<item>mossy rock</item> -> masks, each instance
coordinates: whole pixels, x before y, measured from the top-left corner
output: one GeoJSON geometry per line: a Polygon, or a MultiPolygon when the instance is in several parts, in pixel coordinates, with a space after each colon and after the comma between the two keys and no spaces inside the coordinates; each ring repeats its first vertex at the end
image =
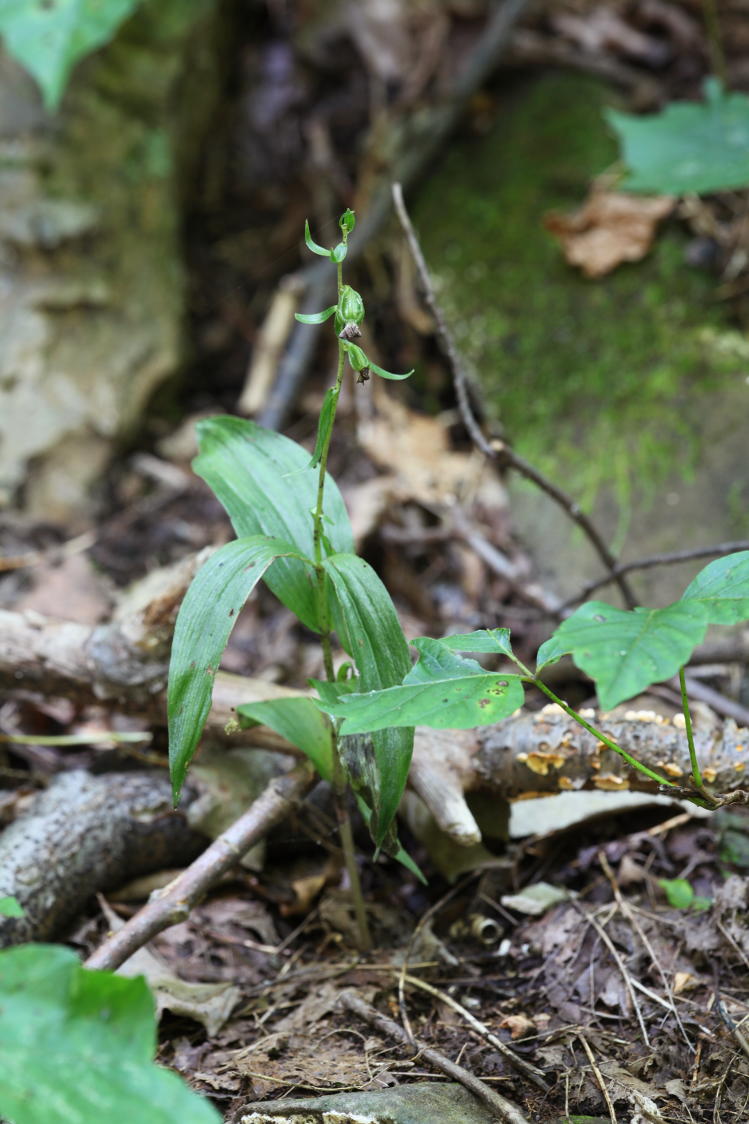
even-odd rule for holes
{"type": "MultiPolygon", "coordinates": [[[[749,344],[715,297],[715,279],[685,264],[686,234],[674,223],[665,227],[645,261],[623,266],[604,279],[589,281],[565,263],[561,250],[542,225],[545,213],[580,206],[592,180],[616,160],[616,146],[600,112],[615,97],[596,80],[557,72],[517,83],[501,99],[496,124],[486,135],[461,138],[436,170],[415,209],[415,218],[443,305],[469,367],[483,391],[487,409],[519,451],[556,480],[599,519],[613,546],[629,557],[749,535],[749,486],[746,450],[749,445],[749,344]]],[[[516,522],[546,575],[562,593],[574,592],[583,580],[602,571],[590,550],[559,511],[526,484],[514,487],[516,522]]],[[[642,599],[678,595],[690,572],[650,571],[639,582],[642,599]]]]}

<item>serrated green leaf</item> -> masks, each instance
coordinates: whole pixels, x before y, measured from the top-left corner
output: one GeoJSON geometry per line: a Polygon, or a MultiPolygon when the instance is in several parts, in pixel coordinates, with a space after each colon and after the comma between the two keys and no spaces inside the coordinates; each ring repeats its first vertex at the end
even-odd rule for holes
{"type": "Polygon", "coordinates": [[[296,554],[292,545],[276,539],[255,535],[228,543],[210,557],[198,571],[181,604],[175,627],[169,672],[168,696],[169,752],[170,769],[175,805],[178,799],[187,769],[197,747],[211,704],[213,682],[232,629],[247,598],[275,560],[285,554],[296,554]]]}
{"type": "Polygon", "coordinates": [[[326,392],[320,413],[315,446],[312,457],[309,462],[309,467],[314,468],[318,466],[321,460],[326,444],[329,440],[334,421],[338,396],[337,388],[331,387],[326,392]]]}
{"type": "Polygon", "coordinates": [[[537,670],[570,653],[577,666],[595,681],[600,704],[604,710],[608,710],[652,685],[669,678],[688,662],[694,648],[703,639],[707,624],[705,610],[698,601],[678,601],[663,609],[651,610],[640,608],[630,611],[621,610],[595,600],[584,604],[560,626],[538,652],[537,670]]]}
{"type": "Polygon", "coordinates": [[[41,88],[46,107],[52,111],[58,105],[72,69],[81,58],[110,41],[119,27],[138,6],[141,0],[17,0],[3,0],[0,4],[0,32],[8,50],[34,77],[41,88]]]}
{"type": "Polygon", "coordinates": [[[336,311],[338,305],[334,305],[320,312],[311,314],[295,313],[295,319],[299,322],[305,324],[321,324],[328,320],[336,311]]]}
{"type": "Polygon", "coordinates": [[[331,251],[317,243],[312,239],[308,220],[305,220],[305,244],[310,251],[320,256],[330,258],[331,254],[331,251]]]}
{"type": "Polygon", "coordinates": [[[343,242],[339,242],[334,248],[330,250],[328,255],[333,262],[337,264],[342,262],[346,258],[347,252],[347,245],[343,242]]]}
{"type": "Polygon", "coordinates": [[[86,971],[70,949],[51,945],[24,945],[0,952],[0,1116],[16,1124],[50,1124],[53,1120],[78,1124],[99,1124],[103,1120],[124,1120],[132,1124],[220,1124],[220,1117],[210,1104],[189,1090],[178,1076],[155,1064],[156,1028],[153,1000],[143,978],[128,979],[110,973],[86,971]]]}
{"type": "Polygon", "coordinates": [[[323,779],[330,781],[332,777],[332,731],[330,723],[312,699],[304,697],[291,697],[238,705],[236,709],[241,726],[251,726],[259,723],[268,727],[302,751],[313,764],[323,779]]]}
{"type": "Polygon", "coordinates": [[[749,184],[749,99],[745,94],[725,92],[713,78],[705,84],[706,99],[703,103],[675,102],[656,115],[634,116],[613,110],[606,110],[607,118],[620,139],[623,157],[630,174],[620,186],[634,192],[653,192],[677,195],[694,193],[699,194],[740,188],[749,184]]]}
{"type": "MultiPolygon", "coordinates": [[[[243,419],[225,416],[206,419],[197,424],[200,455],[193,462],[194,471],[205,480],[227,511],[237,535],[241,537],[264,534],[292,544],[305,558],[314,556],[312,512],[317,500],[318,472],[309,467],[309,451],[280,434],[243,419]]],[[[284,558],[272,565],[264,580],[273,593],[310,629],[320,632],[317,596],[314,576],[305,565],[293,558],[284,558]]],[[[327,536],[334,552],[353,551],[353,532],[341,494],[334,480],[326,474],[324,509],[327,536]]]]}
{"type": "Polygon", "coordinates": [[[326,711],[343,719],[341,731],[344,735],[360,734],[392,726],[422,725],[438,729],[463,729],[492,724],[513,713],[523,704],[525,696],[520,676],[486,672],[476,661],[459,657],[440,641],[423,638],[413,642],[420,654],[419,662],[413,666],[400,685],[383,690],[344,695],[334,703],[326,702],[326,711]]]}
{"type": "Polygon", "coordinates": [[[16,898],[11,896],[0,897],[0,916],[15,918],[23,917],[25,912],[16,898]]]}
{"type": "Polygon", "coordinates": [[[708,623],[728,625],[738,623],[749,619],[749,551],[741,551],[719,558],[707,565],[690,584],[682,596],[682,601],[698,601],[706,611],[708,623]]]}
{"type": "MultiPolygon", "coordinates": [[[[341,644],[355,662],[359,675],[361,688],[365,690],[382,689],[399,683],[410,667],[407,644],[390,596],[374,570],[362,559],[352,554],[338,553],[322,562],[333,586],[340,608],[336,625],[341,644]]],[[[413,728],[385,729],[372,735],[372,767],[366,780],[371,795],[373,839],[378,846],[383,842],[398,807],[407,779],[413,745],[413,728]]]]}
{"type": "Polygon", "coordinates": [[[414,368],[403,374],[398,374],[387,371],[370,361],[369,362],[369,367],[372,372],[380,377],[385,379],[398,381],[408,378],[414,373],[414,368]]]}
{"type": "MultiPolygon", "coordinates": [[[[510,641],[510,629],[506,628],[476,630],[469,634],[456,634],[440,638],[439,643],[451,651],[501,654],[513,659],[513,654],[510,641]]],[[[418,638],[411,642],[417,647],[417,641],[431,638],[418,638]]]]}

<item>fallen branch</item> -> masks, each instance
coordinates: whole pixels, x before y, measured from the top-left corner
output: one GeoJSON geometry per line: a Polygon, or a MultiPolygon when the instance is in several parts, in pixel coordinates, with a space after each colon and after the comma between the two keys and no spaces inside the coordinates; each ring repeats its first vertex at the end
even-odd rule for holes
{"type": "Polygon", "coordinates": [[[239,862],[245,853],[287,816],[294,806],[305,796],[316,780],[310,768],[303,765],[280,777],[274,778],[247,811],[170,884],[151,898],[147,904],[120,929],[110,935],[85,963],[87,968],[114,970],[162,930],[185,919],[210,888],[239,862]]]}
{"type": "MultiPolygon", "coordinates": [[[[60,933],[97,890],[107,890],[128,879],[192,860],[206,841],[189,827],[184,813],[172,811],[170,786],[166,777],[149,771],[95,776],[79,769],[56,776],[49,788],[35,797],[27,813],[20,815],[0,836],[0,897],[14,896],[25,910],[23,918],[0,917],[0,947],[32,940],[44,940],[60,933]]],[[[186,806],[192,798],[188,791],[186,806]]]]}

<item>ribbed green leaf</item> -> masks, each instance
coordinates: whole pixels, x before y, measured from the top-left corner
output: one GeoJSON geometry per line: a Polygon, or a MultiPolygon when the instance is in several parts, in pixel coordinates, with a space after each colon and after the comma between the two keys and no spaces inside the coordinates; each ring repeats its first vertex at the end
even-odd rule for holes
{"type": "MultiPolygon", "coordinates": [[[[207,482],[227,511],[238,536],[261,534],[272,536],[291,544],[305,557],[313,557],[313,513],[317,494],[318,472],[309,467],[309,452],[288,438],[243,419],[226,416],[211,418],[197,424],[200,454],[193,463],[194,470],[207,482]]],[[[265,579],[267,586],[307,627],[320,632],[314,574],[295,558],[284,558],[273,564],[265,579]]],[[[340,492],[330,476],[326,476],[324,507],[325,532],[334,552],[353,551],[353,532],[340,492]]]]}
{"type": "Polygon", "coordinates": [[[537,659],[537,670],[570,653],[577,666],[595,681],[601,706],[608,709],[675,674],[687,663],[696,645],[703,639],[706,628],[706,611],[699,601],[678,601],[663,609],[653,610],[640,608],[630,611],[621,610],[595,600],[584,604],[557,629],[550,639],[540,647],[537,659]]]}
{"type": "Polygon", "coordinates": [[[135,1124],[220,1124],[220,1117],[210,1104],[189,1090],[178,1076],[155,1064],[156,1026],[153,1000],[142,977],[132,979],[84,969],[73,951],[60,946],[31,944],[0,951],[0,1116],[16,1124],[99,1124],[106,1120],[135,1124]]]}
{"type": "Polygon", "coordinates": [[[274,561],[285,554],[295,554],[293,546],[280,540],[257,535],[229,542],[210,557],[197,573],[184,598],[176,621],[169,672],[168,703],[170,769],[175,803],[178,799],[187,769],[197,746],[210,708],[213,684],[220,661],[239,612],[252,591],[274,561]]]}
{"type": "Polygon", "coordinates": [[[0,916],[4,916],[14,918],[19,918],[24,916],[24,910],[16,898],[12,896],[4,896],[0,898],[0,916]]]}
{"type": "Polygon", "coordinates": [[[341,731],[344,735],[359,734],[392,726],[426,726],[439,729],[463,729],[492,724],[513,713],[524,703],[524,692],[521,679],[517,675],[488,673],[476,661],[459,657],[440,641],[423,638],[413,642],[420,654],[419,661],[404,678],[402,685],[368,693],[345,694],[334,704],[325,704],[328,712],[343,719],[341,731]]]}
{"type": "Polygon", "coordinates": [[[338,396],[338,392],[335,387],[330,387],[325,394],[319,417],[316,442],[312,457],[309,462],[309,467],[315,468],[319,465],[326,443],[329,439],[334,420],[338,396]]]}
{"type": "Polygon", "coordinates": [[[681,601],[698,601],[706,611],[708,623],[730,625],[749,619],[749,550],[731,554],[713,561],[702,570],[687,588],[681,601]]]}
{"type": "MultiPolygon", "coordinates": [[[[378,690],[398,684],[410,668],[408,647],[390,596],[374,570],[363,560],[351,554],[335,554],[324,562],[341,609],[336,619],[340,642],[356,663],[362,690],[378,690]]],[[[397,810],[407,780],[413,744],[413,728],[382,729],[372,736],[372,755],[361,759],[363,781],[369,791],[368,802],[373,809],[372,826],[373,837],[379,847],[397,810]]]]}
{"type": "Polygon", "coordinates": [[[332,777],[332,731],[330,723],[311,699],[304,697],[279,699],[238,705],[236,709],[241,726],[265,725],[302,751],[313,764],[323,778],[329,781],[332,777]]]}

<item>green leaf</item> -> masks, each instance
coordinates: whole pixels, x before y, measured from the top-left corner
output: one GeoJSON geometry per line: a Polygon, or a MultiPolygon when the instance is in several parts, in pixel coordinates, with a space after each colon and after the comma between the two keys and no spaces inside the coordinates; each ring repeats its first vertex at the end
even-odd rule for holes
{"type": "Polygon", "coordinates": [[[31,944],[0,951],[0,1115],[15,1124],[49,1124],[53,1121],[68,1121],[72,1124],[99,1124],[104,1120],[121,1120],[136,1124],[220,1124],[220,1117],[210,1104],[188,1089],[177,1075],[155,1064],[156,1030],[153,1000],[144,980],[84,970],[73,951],[60,946],[31,944]]]}
{"type": "Polygon", "coordinates": [[[706,627],[706,615],[701,603],[694,601],[678,601],[663,609],[653,610],[638,608],[631,611],[621,610],[594,600],[579,607],[538,650],[537,670],[570,653],[577,666],[595,681],[601,706],[606,710],[673,675],[688,662],[694,648],[703,639],[706,627]]]}
{"type": "Polygon", "coordinates": [[[730,625],[749,619],[749,551],[741,551],[717,559],[706,566],[689,585],[682,596],[682,601],[698,601],[706,610],[708,623],[730,625]]]}
{"type": "MultiPolygon", "coordinates": [[[[243,419],[225,416],[207,419],[198,423],[199,454],[192,467],[210,486],[228,513],[238,537],[263,534],[291,543],[305,558],[314,556],[312,511],[317,503],[318,472],[309,467],[310,452],[288,438],[243,419]]],[[[308,567],[293,558],[284,558],[273,564],[264,580],[274,594],[310,629],[320,632],[315,579],[308,567]]],[[[335,481],[326,475],[324,510],[327,536],[334,552],[353,551],[353,533],[343,500],[335,481]]]]}
{"type": "Polygon", "coordinates": [[[631,173],[622,184],[624,190],[673,194],[705,193],[742,188],[749,184],[749,97],[739,93],[726,93],[714,78],[705,83],[705,103],[676,102],[670,105],[657,115],[633,116],[613,110],[606,111],[607,118],[620,139],[623,158],[631,173]]]}
{"type": "Polygon", "coordinates": [[[330,723],[312,699],[304,697],[291,697],[240,705],[236,708],[241,726],[246,727],[258,724],[267,726],[302,751],[313,764],[323,779],[330,781],[332,777],[332,732],[330,723]]]}
{"type": "Polygon", "coordinates": [[[14,918],[19,918],[25,916],[25,911],[15,897],[10,896],[0,897],[0,916],[4,916],[14,918]]]}
{"type": "Polygon", "coordinates": [[[403,380],[410,377],[414,372],[414,368],[403,374],[398,374],[386,371],[373,362],[369,361],[369,367],[372,372],[381,377],[390,380],[403,380]]]}
{"type": "Polygon", "coordinates": [[[343,242],[339,242],[333,249],[329,251],[329,256],[332,261],[337,264],[342,262],[346,258],[347,252],[347,245],[343,242]]]}
{"type": "Polygon", "coordinates": [[[463,729],[492,724],[513,713],[523,704],[525,696],[520,676],[487,672],[475,661],[457,656],[439,641],[423,638],[413,642],[420,654],[419,662],[408,672],[401,685],[368,693],[346,694],[333,704],[327,702],[324,709],[343,720],[341,731],[344,735],[359,734],[392,726],[427,726],[438,729],[463,729]]]}
{"type": "Polygon", "coordinates": [[[331,254],[331,251],[315,242],[312,238],[308,221],[306,219],[305,224],[305,244],[310,251],[320,256],[330,258],[331,254]]]}
{"type": "Polygon", "coordinates": [[[336,311],[338,305],[334,305],[320,312],[311,314],[295,313],[295,319],[304,324],[321,324],[328,320],[336,311]]]}
{"type": "Polygon", "coordinates": [[[72,68],[84,56],[110,41],[121,24],[138,6],[141,0],[3,0],[0,4],[0,30],[8,50],[35,78],[41,88],[45,106],[53,111],[59,103],[72,68]]]}
{"type": "Polygon", "coordinates": [[[680,909],[688,909],[693,903],[695,899],[695,892],[690,882],[685,879],[657,879],[658,883],[663,890],[670,905],[675,908],[680,909]]]}
{"type": "MultiPolygon", "coordinates": [[[[390,596],[374,570],[363,560],[352,554],[338,553],[322,562],[333,585],[340,609],[336,625],[341,643],[357,665],[362,690],[377,690],[399,684],[410,667],[408,647],[390,596]]],[[[372,737],[372,759],[364,779],[369,791],[368,802],[373,809],[372,826],[373,838],[378,846],[382,843],[398,807],[407,779],[413,745],[413,728],[382,729],[372,737]]]]}
{"type": "Polygon", "coordinates": [[[186,594],[178,613],[173,640],[168,685],[169,757],[174,799],[177,803],[187,769],[197,747],[210,707],[214,679],[231,631],[246,600],[276,558],[294,552],[293,546],[280,540],[255,535],[228,543],[210,557],[197,573],[186,594]]]}
{"type": "Polygon", "coordinates": [[[316,441],[314,451],[308,467],[314,468],[318,466],[321,460],[326,444],[329,440],[334,421],[338,397],[338,392],[335,387],[330,387],[325,394],[319,418],[316,441]]]}
{"type": "MultiPolygon", "coordinates": [[[[482,653],[497,653],[502,654],[510,658],[514,658],[510,642],[510,628],[498,628],[489,630],[484,629],[475,631],[469,634],[455,634],[439,639],[439,643],[451,651],[482,653]]],[[[413,645],[418,646],[415,639],[413,645]]],[[[430,638],[417,638],[421,640],[430,638]]]]}

